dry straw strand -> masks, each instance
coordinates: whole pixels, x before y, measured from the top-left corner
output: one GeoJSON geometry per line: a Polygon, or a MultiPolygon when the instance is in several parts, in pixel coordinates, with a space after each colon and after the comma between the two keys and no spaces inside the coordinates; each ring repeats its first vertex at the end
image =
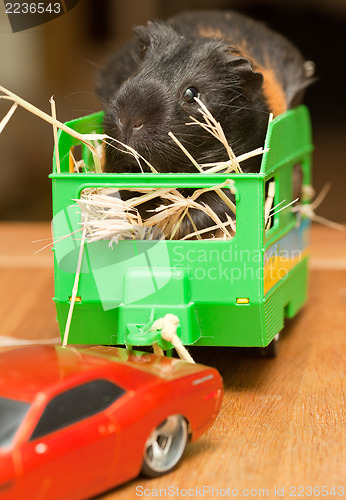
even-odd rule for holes
{"type": "MultiPolygon", "coordinates": [[[[210,207],[204,203],[199,203],[196,199],[203,193],[214,188],[196,190],[191,197],[185,198],[176,188],[164,188],[158,189],[154,188],[134,189],[125,189],[143,193],[126,201],[121,200],[119,196],[119,190],[115,189],[84,190],[80,199],[75,200],[81,209],[82,213],[87,216],[87,226],[88,230],[87,237],[88,241],[95,241],[99,239],[108,239],[115,241],[126,238],[152,237],[152,233],[146,233],[147,229],[157,229],[163,232],[164,238],[173,239],[178,232],[181,223],[185,216],[189,217],[189,208],[200,210],[204,211],[214,223],[213,229],[217,229],[228,238],[232,236],[228,228],[230,224],[228,220],[223,224],[210,207]],[[156,197],[164,203],[153,210],[153,215],[143,222],[137,209],[142,204],[156,197]]],[[[200,234],[206,234],[206,229],[198,231],[191,217],[193,232],[191,236],[200,239],[200,234]]],[[[214,187],[225,187],[226,182],[214,187]]],[[[232,231],[236,228],[234,223],[232,231]]],[[[186,240],[188,235],[184,235],[186,240]]]]}
{"type": "Polygon", "coordinates": [[[63,346],[67,346],[71,322],[72,320],[72,316],[77,295],[78,291],[79,282],[81,267],[83,256],[86,237],[86,232],[87,230],[86,225],[83,229],[82,236],[76,270],[75,277],[70,304],[67,320],[65,327],[64,335],[63,340],[63,346]]]}
{"type": "Polygon", "coordinates": [[[95,147],[86,136],[77,132],[61,122],[26,101],[12,92],[8,90],[2,86],[0,86],[0,91],[6,95],[1,95],[0,99],[7,99],[12,101],[23,108],[47,122],[74,137],[86,145],[90,150],[93,156],[95,164],[95,168],[96,172],[101,172],[101,163],[95,147]]]}
{"type": "MultiPolygon", "coordinates": [[[[61,173],[60,164],[59,152],[58,143],[58,133],[57,135],[58,129],[56,125],[57,124],[53,124],[53,133],[55,148],[55,155],[56,161],[57,173],[61,173]]],[[[53,95],[50,99],[51,108],[52,114],[53,119],[56,121],[56,107],[54,98],[53,95]]]]}
{"type": "Polygon", "coordinates": [[[189,117],[193,120],[191,124],[196,124],[202,127],[222,143],[226,150],[230,161],[235,172],[241,173],[242,171],[238,161],[231,147],[228,142],[221,125],[214,117],[210,112],[206,106],[200,99],[196,97],[195,100],[199,104],[201,113],[205,121],[205,125],[192,117],[189,117]]]}
{"type": "Polygon", "coordinates": [[[11,107],[10,109],[3,119],[1,120],[0,125],[0,135],[10,120],[18,106],[15,102],[11,107]]]}
{"type": "MultiPolygon", "coordinates": [[[[329,227],[336,230],[343,231],[345,230],[345,226],[325,218],[316,214],[315,211],[325,198],[331,187],[331,183],[326,183],[323,187],[319,194],[318,194],[313,202],[309,203],[301,204],[297,204],[296,206],[292,207],[292,211],[299,214],[307,217],[311,220],[329,227]]],[[[311,186],[305,186],[304,189],[306,195],[310,198],[313,196],[314,192],[311,186]]]]}
{"type": "Polygon", "coordinates": [[[151,163],[148,161],[133,148],[122,142],[105,134],[92,134],[88,137],[93,138],[97,137],[101,140],[107,145],[124,153],[131,154],[136,160],[143,174],[143,170],[140,161],[140,159],[146,163],[150,169],[152,173],[158,173],[151,163]],[[113,143],[114,141],[125,149],[125,150],[116,147],[113,143]]]}
{"type": "Polygon", "coordinates": [[[174,141],[179,147],[183,152],[190,160],[199,172],[203,173],[203,171],[202,169],[197,162],[182,144],[172,132],[169,132],[168,134],[174,141]]]}
{"type": "Polygon", "coordinates": [[[265,226],[266,230],[269,227],[270,223],[270,216],[271,209],[273,205],[275,193],[275,183],[276,182],[272,181],[268,183],[268,190],[267,197],[265,201],[264,211],[265,221],[265,226]]]}

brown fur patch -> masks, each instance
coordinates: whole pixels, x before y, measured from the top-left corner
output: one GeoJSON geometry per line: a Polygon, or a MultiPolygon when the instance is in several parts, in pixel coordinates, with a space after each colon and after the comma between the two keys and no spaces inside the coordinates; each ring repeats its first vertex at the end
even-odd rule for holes
{"type": "Polygon", "coordinates": [[[198,28],[198,34],[203,38],[220,39],[222,40],[226,38],[224,33],[219,29],[212,29],[214,28],[208,26],[200,25],[198,28]]]}
{"type": "MultiPolygon", "coordinates": [[[[263,77],[263,93],[269,109],[271,113],[273,113],[274,117],[282,113],[287,110],[287,102],[285,93],[276,76],[274,70],[270,67],[270,63],[265,67],[261,65],[250,56],[249,53],[246,40],[243,39],[239,47],[231,47],[230,53],[236,55],[246,58],[250,63],[254,71],[258,71],[262,73],[263,77]]],[[[227,38],[223,32],[219,29],[214,29],[211,27],[200,25],[198,29],[199,35],[204,38],[220,39],[227,40],[227,38]]]]}
{"type": "Polygon", "coordinates": [[[246,45],[245,39],[237,51],[232,50],[232,53],[245,57],[250,63],[254,71],[259,71],[263,76],[263,94],[268,106],[269,110],[275,117],[287,110],[287,102],[284,90],[278,80],[274,70],[271,68],[270,61],[266,60],[266,67],[260,64],[249,55],[246,45]]]}
{"type": "Polygon", "coordinates": [[[263,75],[263,93],[268,105],[269,110],[273,113],[274,117],[277,116],[287,110],[287,102],[285,94],[283,89],[276,77],[274,70],[261,67],[260,70],[263,75]]]}

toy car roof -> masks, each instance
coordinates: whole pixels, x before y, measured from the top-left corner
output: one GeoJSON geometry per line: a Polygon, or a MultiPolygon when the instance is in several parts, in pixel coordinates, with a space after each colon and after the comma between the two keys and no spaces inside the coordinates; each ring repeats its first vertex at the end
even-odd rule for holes
{"type": "Polygon", "coordinates": [[[135,390],[143,385],[157,382],[161,379],[174,379],[206,369],[200,365],[194,365],[178,359],[114,347],[91,347],[81,348],[46,345],[37,345],[11,348],[0,351],[0,396],[27,401],[33,401],[38,392],[46,393],[52,391],[57,387],[64,387],[95,378],[109,378],[120,386],[127,390],[135,390]]]}

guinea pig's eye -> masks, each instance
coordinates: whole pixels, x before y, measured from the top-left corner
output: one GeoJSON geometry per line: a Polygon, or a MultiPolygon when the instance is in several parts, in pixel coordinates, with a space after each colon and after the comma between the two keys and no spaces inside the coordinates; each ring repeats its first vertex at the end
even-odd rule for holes
{"type": "Polygon", "coordinates": [[[142,45],[141,50],[143,53],[147,51],[147,46],[146,45],[142,45]]]}
{"type": "Polygon", "coordinates": [[[183,95],[184,101],[188,103],[192,103],[195,102],[195,98],[197,97],[198,99],[200,96],[200,94],[198,90],[194,87],[190,87],[186,89],[183,95]]]}

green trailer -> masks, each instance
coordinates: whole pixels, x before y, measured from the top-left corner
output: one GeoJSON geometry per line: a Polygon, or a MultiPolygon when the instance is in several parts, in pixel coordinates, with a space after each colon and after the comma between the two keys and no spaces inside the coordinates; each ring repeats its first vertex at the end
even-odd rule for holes
{"type": "MultiPolygon", "coordinates": [[[[293,318],[305,302],[307,293],[309,232],[310,223],[308,219],[292,211],[289,205],[293,200],[294,171],[299,168],[303,175],[303,194],[311,184],[311,160],[312,146],[309,113],[305,106],[301,106],[279,116],[269,124],[260,172],[239,174],[153,174],[69,173],[69,150],[79,142],[64,132],[60,132],[59,141],[60,173],[56,171],[55,157],[51,176],[53,188],[53,230],[54,234],[55,302],[61,334],[65,331],[81,242],[80,224],[81,214],[75,201],[85,188],[159,188],[163,187],[194,188],[214,187],[230,178],[236,198],[236,234],[232,239],[176,240],[122,240],[110,247],[107,240],[85,243],[77,297],[73,312],[68,342],[72,344],[143,345],[149,344],[154,340],[147,327],[154,321],[170,312],[179,318],[178,335],[184,345],[217,346],[267,347],[283,328],[285,317],[293,318]],[[270,183],[275,183],[274,206],[278,207],[269,225],[265,223],[265,208],[266,194],[270,183]]],[[[70,127],[82,133],[102,132],[102,113],[96,113],[67,123],[70,127]]],[[[91,162],[90,153],[82,145],[82,154],[86,162],[91,162]]],[[[162,347],[168,349],[169,345],[163,341],[162,347]]]]}

